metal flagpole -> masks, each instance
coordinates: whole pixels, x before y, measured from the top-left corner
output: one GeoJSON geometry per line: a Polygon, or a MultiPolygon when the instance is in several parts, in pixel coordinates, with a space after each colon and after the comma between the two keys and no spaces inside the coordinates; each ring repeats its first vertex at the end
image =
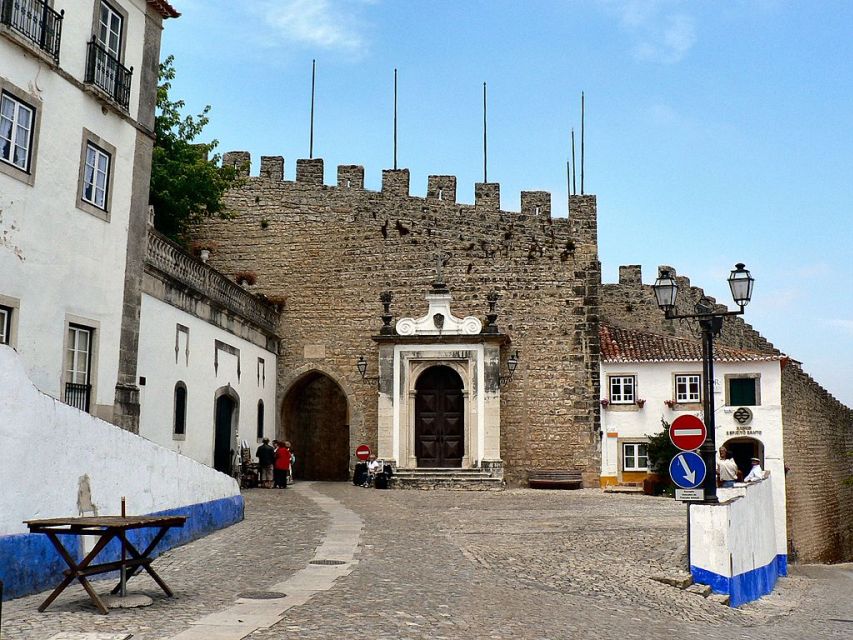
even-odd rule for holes
{"type": "Polygon", "coordinates": [[[310,128],[309,153],[309,158],[313,158],[314,121],[314,112],[315,90],[315,76],[316,60],[312,59],[312,75],[311,98],[310,128]]]}
{"type": "Polygon", "coordinates": [[[484,183],[488,183],[487,172],[487,102],[486,100],[487,96],[486,81],[483,84],[483,145],[484,153],[483,157],[484,171],[484,183]]]}
{"type": "Polygon", "coordinates": [[[585,103],[584,96],[584,92],[582,92],[581,128],[581,195],[584,195],[584,173],[585,155],[584,151],[585,133],[585,111],[584,107],[585,103]]]}
{"type": "Polygon", "coordinates": [[[572,128],[571,132],[572,150],[572,181],[573,187],[572,191],[573,195],[577,195],[577,189],[576,178],[577,176],[575,160],[575,140],[574,131],[572,128]]]}
{"type": "Polygon", "coordinates": [[[394,72],[394,116],[393,139],[394,148],[393,151],[393,167],[395,171],[397,168],[397,98],[398,94],[397,77],[397,70],[395,67],[394,72]]]}

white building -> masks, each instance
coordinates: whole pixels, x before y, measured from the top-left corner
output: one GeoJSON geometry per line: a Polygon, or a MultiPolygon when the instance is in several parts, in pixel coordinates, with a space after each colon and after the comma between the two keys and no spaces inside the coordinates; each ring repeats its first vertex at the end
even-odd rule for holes
{"type": "Polygon", "coordinates": [[[42,391],[97,416],[134,430],[137,422],[136,357],[142,257],[144,249],[160,40],[163,19],[178,15],[166,0],[20,0],[2,2],[0,13],[0,342],[13,346],[23,358],[29,376],[42,391]]]}
{"type": "MultiPolygon", "coordinates": [[[[649,473],[647,450],[648,436],[662,432],[662,420],[669,423],[684,413],[702,414],[702,353],[700,344],[690,340],[604,325],[600,326],[601,353],[602,455],[601,486],[641,483],[649,473]]],[[[781,370],[790,361],[786,357],[718,346],[715,350],[714,402],[716,422],[716,445],[726,444],[746,477],[752,456],[760,458],[764,469],[771,471],[779,514],[785,514],[785,486],[781,389],[781,370]]]]}

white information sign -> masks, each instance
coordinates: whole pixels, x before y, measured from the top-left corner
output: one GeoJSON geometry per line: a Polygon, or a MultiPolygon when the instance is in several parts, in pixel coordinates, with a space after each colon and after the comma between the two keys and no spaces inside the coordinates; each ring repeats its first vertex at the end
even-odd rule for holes
{"type": "Polygon", "coordinates": [[[696,488],[694,489],[676,489],[675,494],[676,500],[683,501],[704,501],[704,490],[700,488],[696,488]]]}

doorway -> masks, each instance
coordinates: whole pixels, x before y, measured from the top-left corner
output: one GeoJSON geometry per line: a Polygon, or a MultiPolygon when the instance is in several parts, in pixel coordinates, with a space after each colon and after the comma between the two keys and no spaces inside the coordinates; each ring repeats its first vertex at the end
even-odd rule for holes
{"type": "Polygon", "coordinates": [[[751,458],[756,457],[761,460],[762,470],[764,467],[764,446],[760,441],[753,438],[745,437],[732,439],[726,442],[725,446],[737,464],[738,468],[742,473],[745,478],[751,470],[751,458]]]}
{"type": "Polygon", "coordinates": [[[233,456],[234,434],[234,426],[237,407],[237,401],[229,395],[221,395],[216,399],[215,410],[215,421],[213,465],[216,470],[230,475],[233,456]]]}
{"type": "Polygon", "coordinates": [[[281,422],[283,435],[279,438],[291,442],[291,449],[295,456],[293,471],[295,479],[334,481],[347,480],[349,476],[350,444],[349,412],[346,395],[339,385],[330,377],[319,371],[311,371],[293,384],[286,394],[282,406],[281,422]]]}
{"type": "Polygon", "coordinates": [[[418,379],[416,385],[415,418],[415,453],[418,467],[461,467],[464,454],[464,404],[463,382],[458,373],[448,366],[440,365],[428,368],[418,379]]]}

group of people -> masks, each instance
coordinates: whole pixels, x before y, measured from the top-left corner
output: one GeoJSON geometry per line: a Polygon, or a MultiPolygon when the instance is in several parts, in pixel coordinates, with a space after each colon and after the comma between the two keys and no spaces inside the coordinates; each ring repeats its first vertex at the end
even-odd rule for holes
{"type": "Polygon", "coordinates": [[[717,474],[720,488],[729,488],[733,487],[736,481],[742,481],[747,483],[756,482],[764,479],[765,475],[758,457],[751,457],[751,468],[747,476],[744,478],[733,457],[725,446],[721,446],[719,450],[719,461],[717,464],[717,474]]]}
{"type": "Polygon", "coordinates": [[[282,441],[274,440],[271,446],[269,438],[264,438],[256,453],[259,463],[259,485],[263,488],[287,488],[288,482],[293,483],[293,466],[297,457],[292,451],[290,441],[282,441]]]}

